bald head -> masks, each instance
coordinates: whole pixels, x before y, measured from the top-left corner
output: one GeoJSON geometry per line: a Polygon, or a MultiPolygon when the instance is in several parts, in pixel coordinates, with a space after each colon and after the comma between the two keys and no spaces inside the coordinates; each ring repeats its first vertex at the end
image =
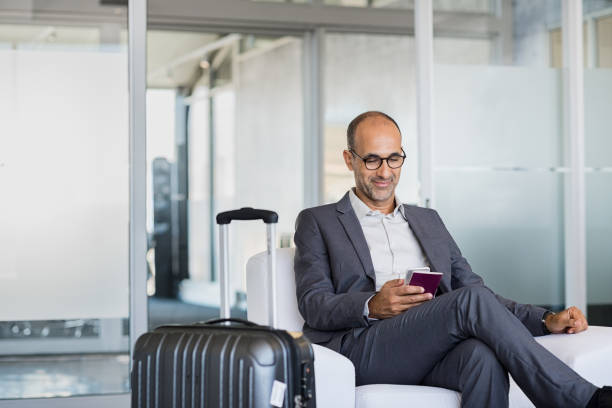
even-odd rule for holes
{"type": "Polygon", "coordinates": [[[387,214],[393,211],[395,199],[394,192],[401,175],[401,166],[406,155],[401,146],[401,134],[396,122],[389,116],[381,112],[375,111],[370,111],[357,116],[349,125],[347,132],[348,150],[343,150],[343,157],[348,169],[354,173],[355,183],[355,192],[359,198],[371,208],[387,214]],[[389,160],[393,160],[390,164],[389,160]]]}
{"type": "Polygon", "coordinates": [[[349,124],[347,130],[347,143],[348,149],[355,150],[355,138],[359,125],[363,122],[370,119],[376,119],[390,122],[396,127],[401,136],[401,132],[398,125],[394,119],[388,115],[382,112],[378,111],[368,111],[359,115],[352,120],[349,124]]]}

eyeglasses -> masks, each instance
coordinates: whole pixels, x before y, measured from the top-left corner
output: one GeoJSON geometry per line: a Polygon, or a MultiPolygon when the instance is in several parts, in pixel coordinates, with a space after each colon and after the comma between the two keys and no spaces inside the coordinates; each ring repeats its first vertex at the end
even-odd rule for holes
{"type": "Polygon", "coordinates": [[[402,148],[403,155],[401,155],[394,153],[389,156],[385,158],[375,155],[369,155],[364,158],[360,156],[352,149],[348,149],[349,152],[363,161],[367,170],[376,170],[382,166],[383,160],[387,162],[387,166],[392,169],[398,168],[402,166],[406,157],[405,153],[402,148]]]}

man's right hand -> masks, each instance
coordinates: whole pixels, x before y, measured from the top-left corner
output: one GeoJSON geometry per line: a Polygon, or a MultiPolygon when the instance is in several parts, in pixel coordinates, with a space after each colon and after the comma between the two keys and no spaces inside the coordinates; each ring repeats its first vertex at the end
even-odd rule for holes
{"type": "Polygon", "coordinates": [[[424,289],[419,286],[404,285],[404,279],[395,279],[386,282],[381,288],[379,292],[369,300],[368,304],[369,314],[369,318],[384,319],[389,318],[397,315],[411,308],[419,305],[429,300],[433,297],[430,293],[423,293],[424,289]]]}

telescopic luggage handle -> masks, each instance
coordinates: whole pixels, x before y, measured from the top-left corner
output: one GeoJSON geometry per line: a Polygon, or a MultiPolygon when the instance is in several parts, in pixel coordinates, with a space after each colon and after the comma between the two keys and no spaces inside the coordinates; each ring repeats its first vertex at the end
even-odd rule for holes
{"type": "Polygon", "coordinates": [[[262,209],[256,209],[249,207],[243,207],[241,209],[223,212],[219,213],[216,217],[217,224],[222,225],[231,223],[232,220],[256,220],[261,219],[265,224],[278,223],[278,215],[276,212],[262,209]]]}
{"type": "Polygon", "coordinates": [[[278,214],[272,211],[260,209],[254,209],[250,207],[246,207],[236,210],[222,212],[217,215],[216,220],[219,225],[220,261],[220,288],[221,292],[220,303],[220,315],[221,319],[230,318],[230,299],[229,276],[229,250],[228,227],[232,220],[254,220],[261,219],[266,224],[267,232],[268,278],[269,297],[268,301],[268,323],[272,328],[277,328],[276,275],[276,258],[275,251],[276,247],[275,228],[278,221],[278,214]]]}

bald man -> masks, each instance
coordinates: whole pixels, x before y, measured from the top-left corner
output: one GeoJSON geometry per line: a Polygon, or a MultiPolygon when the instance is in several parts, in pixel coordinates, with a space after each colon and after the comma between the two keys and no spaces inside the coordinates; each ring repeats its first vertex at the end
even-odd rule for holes
{"type": "Polygon", "coordinates": [[[482,278],[473,272],[435,210],[402,204],[395,193],[405,158],[399,126],[391,117],[381,112],[371,111],[359,115],[347,127],[347,148],[342,154],[347,167],[354,174],[355,186],[337,203],[306,209],[299,214],[296,224],[295,278],[299,309],[305,321],[304,333],[313,342],[342,353],[355,364],[357,385],[377,383],[430,385],[456,390],[462,393],[462,407],[508,407],[509,373],[537,407],[612,407],[612,388],[600,389],[583,379],[534,340],[534,336],[552,333],[577,333],[589,327],[581,310],[573,307],[556,314],[537,306],[520,304],[497,295],[484,285],[482,278]],[[435,297],[418,286],[411,286],[398,277],[408,268],[428,267],[443,274],[435,297]]]}

